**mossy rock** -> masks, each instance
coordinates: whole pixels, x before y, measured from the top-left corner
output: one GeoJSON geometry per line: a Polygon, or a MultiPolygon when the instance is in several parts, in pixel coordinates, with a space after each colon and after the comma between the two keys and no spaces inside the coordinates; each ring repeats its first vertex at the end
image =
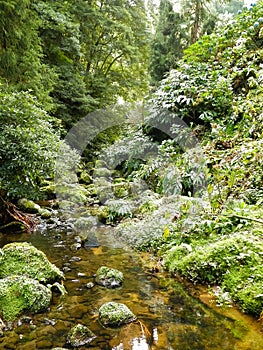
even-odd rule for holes
{"type": "Polygon", "coordinates": [[[93,180],[91,175],[85,170],[81,172],[80,177],[79,177],[81,182],[83,182],[87,184],[91,184],[93,180]]]}
{"type": "Polygon", "coordinates": [[[137,318],[125,304],[113,302],[107,302],[100,307],[99,312],[99,319],[102,324],[102,325],[110,327],[118,327],[122,325],[130,323],[136,320],[137,318]]]}
{"type": "Polygon", "coordinates": [[[29,243],[24,242],[20,243],[14,242],[16,243],[11,243],[4,246],[1,251],[0,262],[0,278],[4,278],[11,275],[24,275],[30,278],[32,278],[44,283],[52,283],[57,281],[61,281],[64,277],[63,272],[58,269],[54,264],[50,263],[46,256],[43,252],[39,250],[29,243]]]}
{"type": "Polygon", "coordinates": [[[96,217],[90,215],[86,217],[79,217],[74,224],[75,229],[78,230],[88,230],[97,225],[97,221],[96,217]]]}
{"type": "Polygon", "coordinates": [[[86,345],[92,342],[92,340],[96,338],[95,334],[88,328],[85,326],[81,324],[78,324],[72,328],[69,333],[67,337],[67,342],[73,347],[78,347],[86,345]]]}
{"type": "Polygon", "coordinates": [[[0,312],[2,316],[4,321],[12,321],[16,319],[21,313],[27,312],[31,312],[36,313],[45,310],[50,304],[52,296],[51,290],[45,286],[34,279],[29,278],[25,276],[16,276],[12,275],[14,276],[9,276],[0,280],[0,312]]]}
{"type": "Polygon", "coordinates": [[[19,200],[18,201],[18,205],[24,212],[31,213],[39,213],[41,209],[41,207],[37,204],[35,203],[31,200],[25,199],[27,198],[23,198],[19,200]]]}
{"type": "Polygon", "coordinates": [[[50,210],[46,209],[44,209],[40,208],[39,213],[40,214],[42,219],[48,219],[52,217],[52,212],[50,210]]]}
{"type": "Polygon", "coordinates": [[[123,281],[123,274],[119,270],[111,268],[105,267],[107,266],[103,266],[99,268],[96,273],[96,280],[95,278],[96,283],[107,288],[113,288],[120,287],[123,281]]]}

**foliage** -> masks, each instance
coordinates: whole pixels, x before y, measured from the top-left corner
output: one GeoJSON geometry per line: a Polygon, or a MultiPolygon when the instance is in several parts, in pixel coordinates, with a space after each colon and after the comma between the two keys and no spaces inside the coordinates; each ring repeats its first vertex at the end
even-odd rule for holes
{"type": "Polygon", "coordinates": [[[187,40],[188,39],[185,30],[184,19],[182,15],[174,11],[171,1],[167,0],[161,0],[159,7],[159,12],[158,19],[151,45],[150,62],[150,71],[152,80],[156,83],[162,79],[165,73],[167,73],[170,69],[175,67],[176,61],[182,57],[184,48],[186,48],[187,40]]]}
{"type": "MultiPolygon", "coordinates": [[[[262,147],[262,139],[260,140],[247,140],[246,143],[239,143],[235,145],[235,147],[223,150],[217,149],[210,145],[207,146],[207,152],[209,155],[210,179],[209,192],[214,206],[220,206],[229,199],[238,197],[242,199],[247,203],[260,205],[263,201],[262,184],[262,163],[260,155],[260,151],[262,147]]],[[[215,140],[215,144],[219,141],[215,140]]]]}
{"type": "MultiPolygon", "coordinates": [[[[152,39],[150,57],[150,71],[154,86],[172,69],[176,68],[179,60],[183,55],[183,51],[198,40],[203,35],[211,34],[223,21],[224,24],[227,18],[225,13],[227,12],[229,18],[232,18],[233,13],[237,13],[238,10],[242,9],[243,4],[242,1],[220,1],[220,3],[215,1],[189,0],[185,0],[177,1],[175,5],[174,2],[167,0],[161,0],[159,6],[157,20],[155,26],[155,31],[152,39]]],[[[199,55],[198,50],[195,54],[199,55]]]]}
{"type": "Polygon", "coordinates": [[[13,0],[11,1],[1,1],[0,6],[0,71],[0,78],[12,89],[14,86],[16,90],[31,90],[33,94],[37,96],[40,101],[45,102],[46,108],[49,108],[50,101],[49,94],[52,88],[52,80],[55,78],[53,70],[42,62],[42,52],[41,43],[38,34],[39,19],[34,11],[31,7],[32,0],[13,0]]]}
{"type": "Polygon", "coordinates": [[[51,94],[56,111],[56,115],[62,120],[65,127],[70,128],[72,124],[91,111],[97,106],[96,101],[90,96],[85,84],[82,72],[80,61],[82,55],[81,51],[80,24],[74,21],[74,16],[71,12],[69,6],[59,1],[54,2],[48,1],[47,2],[39,1],[34,4],[34,9],[39,18],[39,34],[42,43],[44,56],[44,62],[50,66],[56,73],[56,78],[53,82],[53,89],[51,94]]]}
{"type": "MultiPolygon", "coordinates": [[[[176,70],[171,71],[167,78],[163,80],[152,101],[158,109],[163,108],[168,109],[188,123],[192,122],[199,123],[205,122],[210,123],[216,122],[220,125],[228,122],[228,130],[229,134],[239,124],[247,133],[251,127],[251,122],[256,125],[256,119],[261,117],[262,103],[259,97],[262,93],[262,70],[260,66],[261,48],[262,44],[261,29],[262,8],[260,4],[249,10],[245,10],[226,26],[218,29],[216,33],[209,36],[205,36],[186,50],[183,59],[179,62],[176,70]]],[[[257,125],[256,135],[261,132],[257,125]]]]}
{"type": "Polygon", "coordinates": [[[44,108],[63,121],[63,125],[68,129],[76,122],[97,108],[108,106],[115,102],[121,97],[125,100],[134,100],[142,97],[148,90],[148,76],[147,69],[148,43],[147,18],[145,10],[144,1],[128,2],[123,0],[111,1],[76,1],[66,2],[62,0],[52,1],[13,0],[8,2],[4,1],[0,3],[1,18],[0,25],[0,78],[8,85],[11,90],[30,90],[41,102],[45,103],[44,108]]]}
{"type": "Polygon", "coordinates": [[[157,120],[161,125],[165,123],[171,127],[177,118],[184,120],[187,124],[209,122],[219,119],[226,118],[231,113],[232,93],[231,80],[222,76],[220,71],[215,70],[211,70],[207,63],[194,63],[196,62],[187,63],[181,62],[177,70],[172,70],[166,78],[162,81],[160,87],[155,93],[152,101],[158,110],[168,109],[173,113],[160,114],[161,120],[157,115],[157,120]],[[161,118],[164,114],[164,119],[161,118]]]}
{"type": "Polygon", "coordinates": [[[151,140],[148,136],[144,135],[141,129],[128,129],[130,134],[125,135],[108,147],[103,149],[100,155],[100,160],[104,161],[108,168],[112,170],[120,166],[128,176],[134,169],[138,169],[142,163],[146,162],[156,151],[157,147],[151,140]]]}
{"type": "Polygon", "coordinates": [[[194,283],[218,284],[222,290],[222,293],[229,293],[229,297],[240,305],[243,310],[258,316],[262,309],[263,305],[259,287],[262,282],[263,275],[262,264],[262,236],[253,219],[261,215],[260,211],[256,207],[234,202],[220,215],[212,216],[208,213],[201,215],[198,220],[195,219],[193,225],[186,227],[184,235],[179,233],[181,227],[173,228],[177,230],[171,234],[171,239],[167,245],[163,247],[165,263],[166,267],[174,273],[185,277],[194,283]]]}
{"type": "MultiPolygon", "coordinates": [[[[26,92],[14,93],[9,94],[1,91],[0,120],[0,188],[5,191],[7,196],[11,198],[16,198],[27,197],[32,199],[41,198],[41,187],[44,180],[52,178],[54,174],[56,158],[59,147],[64,144],[59,138],[59,134],[55,131],[48,115],[41,107],[35,98],[26,92]]],[[[75,153],[65,145],[69,154],[73,157],[75,153]]]]}

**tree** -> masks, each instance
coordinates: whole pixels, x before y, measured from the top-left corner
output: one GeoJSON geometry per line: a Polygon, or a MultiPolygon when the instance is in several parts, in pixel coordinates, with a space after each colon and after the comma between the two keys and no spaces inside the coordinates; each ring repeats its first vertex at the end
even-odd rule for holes
{"type": "Polygon", "coordinates": [[[72,6],[75,18],[79,20],[81,37],[82,62],[84,69],[83,73],[86,86],[92,97],[98,101],[99,107],[106,106],[117,101],[118,97],[122,97],[125,101],[134,100],[143,96],[147,90],[147,59],[148,43],[147,20],[144,1],[105,0],[103,1],[76,1],[72,6]]]}
{"type": "Polygon", "coordinates": [[[193,44],[198,40],[201,35],[207,34],[211,34],[216,25],[220,13],[224,13],[228,11],[230,13],[236,13],[236,8],[240,9],[243,5],[243,1],[229,0],[223,0],[219,1],[210,0],[206,1],[202,0],[181,0],[181,8],[183,12],[184,17],[190,29],[189,34],[189,44],[193,44]]]}
{"type": "Polygon", "coordinates": [[[153,82],[157,82],[163,78],[164,74],[176,66],[176,62],[182,57],[183,51],[186,47],[188,40],[186,32],[184,27],[183,18],[180,13],[174,11],[171,1],[167,0],[161,0],[159,8],[159,14],[156,29],[151,46],[151,52],[150,71],[153,82]]]}
{"type": "Polygon", "coordinates": [[[52,71],[45,65],[41,63],[42,51],[38,34],[38,29],[39,21],[37,16],[31,7],[33,0],[11,0],[9,1],[0,1],[0,78],[10,86],[18,90],[22,90],[31,89],[33,94],[37,95],[40,100],[50,102],[48,98],[49,93],[52,88],[52,71]]]}
{"type": "Polygon", "coordinates": [[[40,29],[39,34],[42,42],[44,54],[44,62],[53,68],[57,75],[52,96],[56,106],[56,116],[62,120],[65,127],[70,128],[75,122],[94,110],[115,103],[119,97],[129,101],[141,97],[146,93],[148,85],[147,64],[148,39],[146,11],[142,0],[133,1],[115,0],[93,1],[75,0],[68,2],[61,0],[55,1],[38,1],[35,8],[40,20],[40,29]]]}

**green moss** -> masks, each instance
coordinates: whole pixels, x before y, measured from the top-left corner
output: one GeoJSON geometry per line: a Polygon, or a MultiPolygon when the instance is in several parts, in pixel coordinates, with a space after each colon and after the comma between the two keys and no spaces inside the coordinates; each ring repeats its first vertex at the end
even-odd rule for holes
{"type": "Polygon", "coordinates": [[[104,326],[115,327],[132,322],[136,320],[136,317],[130,310],[126,305],[119,303],[113,302],[109,302],[102,305],[99,310],[99,317],[100,321],[104,326]]]}
{"type": "Polygon", "coordinates": [[[236,339],[243,339],[246,334],[247,334],[248,330],[247,326],[241,321],[239,320],[237,320],[232,323],[224,322],[225,327],[228,328],[233,335],[236,339]]]}
{"type": "Polygon", "coordinates": [[[118,287],[122,284],[123,280],[123,276],[122,272],[116,269],[105,267],[107,266],[103,266],[99,268],[96,273],[96,283],[105,287],[112,288],[118,287]]]}
{"type": "Polygon", "coordinates": [[[238,303],[243,311],[259,316],[263,306],[263,295],[262,291],[263,271],[263,259],[262,257],[263,245],[261,237],[249,232],[243,232],[239,234],[235,233],[228,236],[222,236],[216,239],[210,237],[206,243],[195,245],[182,244],[174,247],[165,253],[165,266],[174,273],[178,273],[193,282],[222,285],[223,292],[228,292],[233,300],[238,303]]]}
{"type": "Polygon", "coordinates": [[[243,311],[251,313],[259,317],[263,307],[263,292],[262,287],[263,273],[263,269],[262,264],[255,266],[248,266],[243,268],[237,267],[231,270],[225,277],[223,283],[223,287],[230,292],[234,301],[235,301],[239,304],[243,311]]]}
{"type": "Polygon", "coordinates": [[[50,290],[45,286],[41,284],[36,280],[23,276],[9,276],[5,278],[0,280],[0,311],[1,315],[5,321],[12,321],[23,312],[37,312],[41,311],[45,309],[49,306],[51,300],[52,294],[50,290]]]}
{"type": "Polygon", "coordinates": [[[23,198],[18,201],[18,205],[23,211],[31,213],[38,213],[41,209],[39,205],[35,203],[31,200],[25,199],[27,198],[23,198]]]}
{"type": "Polygon", "coordinates": [[[253,265],[262,261],[261,254],[263,247],[262,241],[257,237],[253,237],[236,234],[229,237],[227,236],[219,239],[215,242],[208,242],[208,245],[197,246],[194,251],[182,257],[181,254],[177,255],[168,254],[166,261],[166,265],[172,270],[179,273],[194,282],[200,282],[217,283],[223,280],[223,275],[238,264],[242,266],[253,265]]]}
{"type": "Polygon", "coordinates": [[[5,245],[2,249],[2,254],[0,257],[0,278],[4,278],[11,275],[24,275],[28,277],[36,279],[44,283],[51,283],[57,281],[59,281],[64,278],[63,274],[54,264],[50,263],[44,253],[36,248],[32,245],[24,242],[25,243],[12,243],[5,245]]]}
{"type": "Polygon", "coordinates": [[[94,333],[87,328],[86,326],[79,324],[78,324],[72,328],[69,333],[67,339],[67,341],[71,346],[76,347],[82,346],[88,344],[96,337],[94,333]]]}

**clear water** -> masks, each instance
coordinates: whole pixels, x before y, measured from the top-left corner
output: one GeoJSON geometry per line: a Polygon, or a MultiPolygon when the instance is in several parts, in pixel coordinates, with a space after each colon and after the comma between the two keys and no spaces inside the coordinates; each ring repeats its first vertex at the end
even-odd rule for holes
{"type": "Polygon", "coordinates": [[[68,292],[65,296],[54,295],[50,311],[35,315],[30,315],[31,319],[30,323],[20,322],[12,330],[5,332],[4,337],[0,338],[0,349],[15,349],[19,350],[50,349],[54,347],[61,347],[70,348],[65,341],[70,328],[79,323],[86,325],[98,336],[89,346],[85,346],[77,349],[130,350],[251,350],[261,350],[263,346],[263,335],[261,331],[259,322],[234,310],[228,310],[225,314],[218,310],[208,306],[197,298],[192,297],[186,289],[164,272],[151,273],[151,258],[147,256],[143,258],[139,255],[123,246],[112,237],[111,229],[101,228],[94,232],[99,247],[75,249],[75,234],[64,232],[36,232],[32,234],[12,234],[0,236],[0,246],[16,241],[27,241],[43,251],[51,261],[61,269],[65,269],[65,280],[64,284],[68,292]],[[110,301],[115,301],[125,303],[138,318],[139,322],[134,323],[115,329],[105,328],[98,322],[98,309],[103,303],[110,301]],[[94,280],[94,275],[98,267],[104,265],[118,269],[123,272],[125,278],[122,288],[110,290],[96,285],[91,289],[86,288],[86,284],[94,280]]]}

